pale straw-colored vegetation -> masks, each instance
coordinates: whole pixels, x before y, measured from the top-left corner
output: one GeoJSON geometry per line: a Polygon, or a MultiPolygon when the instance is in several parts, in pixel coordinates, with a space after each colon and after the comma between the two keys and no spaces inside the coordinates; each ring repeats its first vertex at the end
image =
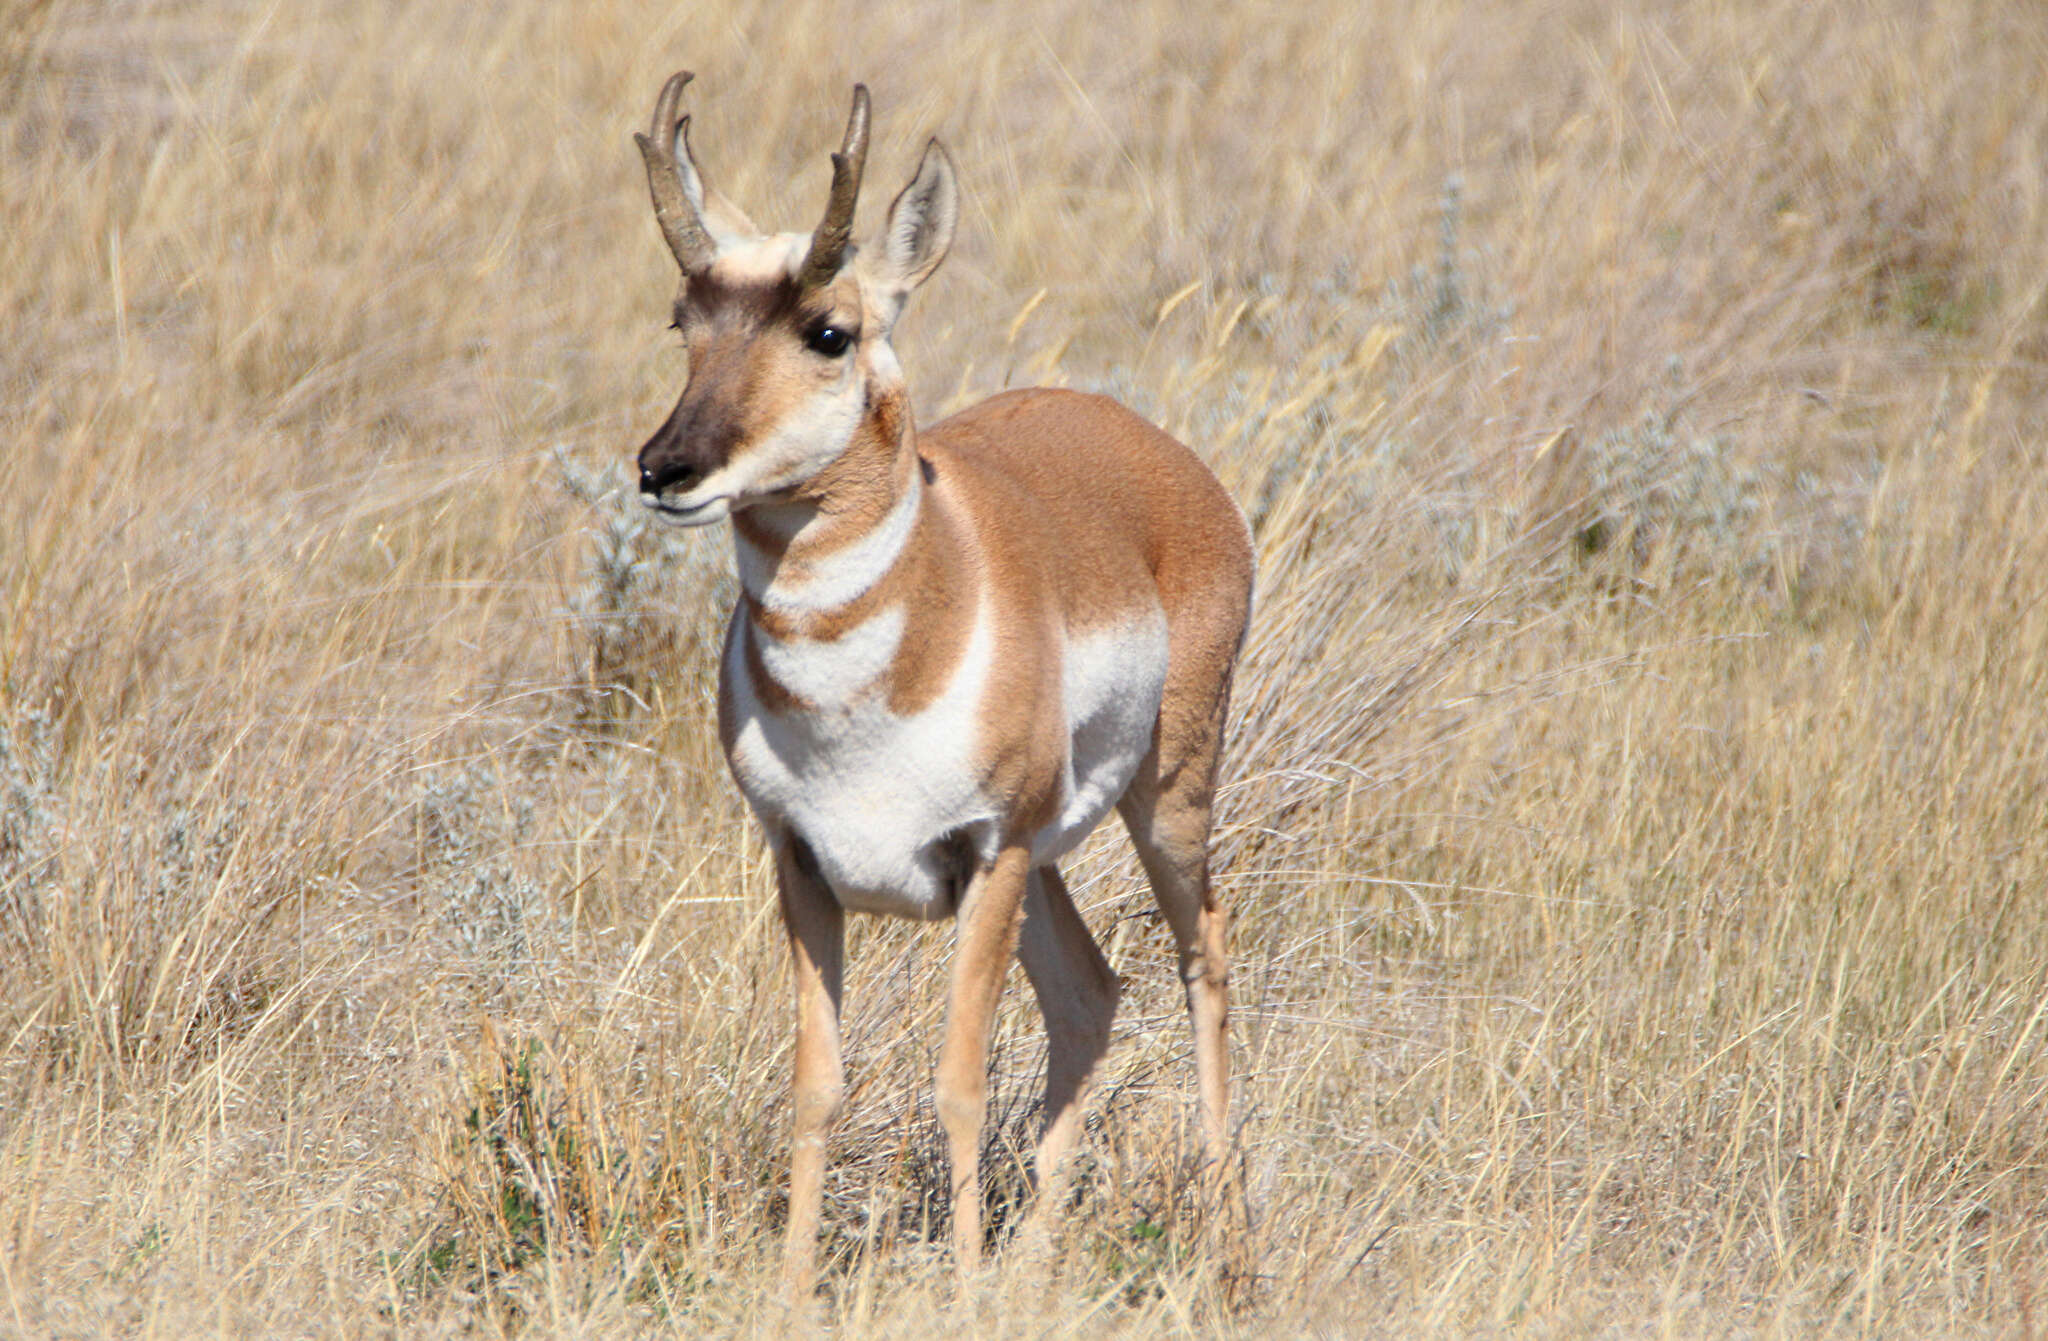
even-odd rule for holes
{"type": "MultiPolygon", "coordinates": [[[[102,3],[14,0],[0,29],[0,1334],[83,1336],[772,1333],[791,1020],[769,869],[714,745],[711,665],[730,580],[719,534],[650,535],[614,487],[679,385],[666,308],[673,280],[629,137],[670,69],[694,68],[695,142],[709,174],[766,223],[813,219],[854,79],[876,91],[868,222],[935,131],[963,166],[962,240],[904,322],[903,357],[925,414],[1027,382],[1106,388],[1197,445],[1256,519],[1262,569],[1217,845],[1236,930],[1234,1045],[1248,1231],[1192,1198],[1191,1068],[1169,948],[1119,833],[1090,844],[1069,878],[1129,986],[1050,1276],[1005,1259],[956,1301],[943,1252],[941,1137],[928,1099],[947,932],[857,923],[849,987],[850,1112],[834,1145],[819,1318],[845,1334],[2029,1335],[2048,1325],[2048,263],[2048,28],[2030,3],[1122,6],[102,3]]],[[[1042,1053],[1021,982],[999,1026],[991,1203],[1014,1223],[1042,1053]]]]}

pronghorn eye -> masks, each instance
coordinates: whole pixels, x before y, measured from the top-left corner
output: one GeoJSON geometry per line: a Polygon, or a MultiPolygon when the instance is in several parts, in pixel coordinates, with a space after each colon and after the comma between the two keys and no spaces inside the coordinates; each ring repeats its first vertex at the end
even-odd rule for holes
{"type": "Polygon", "coordinates": [[[826,357],[838,357],[846,352],[853,338],[843,329],[830,325],[817,328],[807,335],[805,341],[807,348],[826,357]]]}

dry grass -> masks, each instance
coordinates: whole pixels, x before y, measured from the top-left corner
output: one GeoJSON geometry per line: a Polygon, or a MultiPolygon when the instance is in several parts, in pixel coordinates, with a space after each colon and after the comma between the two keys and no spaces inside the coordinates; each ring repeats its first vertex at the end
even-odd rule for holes
{"type": "MultiPolygon", "coordinates": [[[[665,544],[621,515],[603,480],[665,410],[679,368],[661,326],[671,279],[626,136],[669,68],[696,68],[697,143],[715,179],[767,221],[808,221],[853,78],[877,90],[874,208],[937,129],[966,170],[963,241],[906,323],[905,361],[927,413],[1032,381],[1110,388],[1195,443],[1258,519],[1262,582],[1220,843],[1238,934],[1235,1048],[1252,1221],[1249,1277],[1185,1197],[1189,1064],[1164,936],[1117,835],[1089,847],[1073,880],[1130,986],[1053,1284],[1000,1263],[984,1287],[949,1303],[929,1083],[945,934],[862,925],[850,980],[851,1106],[829,1184],[827,1316],[849,1336],[983,1327],[1014,1333],[2027,1335],[2048,1324],[2048,511],[2041,426],[2048,421],[2048,31],[2027,3],[1455,6],[1261,5],[1203,18],[1174,5],[903,6],[850,27],[844,8],[16,2],[0,35],[0,965],[0,1333],[93,1336],[777,1331],[764,1295],[780,1212],[789,1005],[767,869],[710,738],[711,662],[726,562],[718,536],[665,544]]],[[[1040,1046],[1023,991],[1010,993],[997,1056],[1000,1151],[1029,1135],[1040,1046]]],[[[999,1153],[991,1192],[1014,1207],[1018,1173],[999,1153]]]]}

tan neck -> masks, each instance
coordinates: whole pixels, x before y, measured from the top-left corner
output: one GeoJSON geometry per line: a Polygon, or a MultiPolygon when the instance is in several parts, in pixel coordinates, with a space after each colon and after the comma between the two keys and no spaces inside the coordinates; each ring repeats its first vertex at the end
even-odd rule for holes
{"type": "Polygon", "coordinates": [[[740,581],[755,606],[825,613],[855,600],[888,572],[912,536],[925,489],[903,389],[880,393],[846,450],[782,501],[754,505],[733,517],[740,581]]]}

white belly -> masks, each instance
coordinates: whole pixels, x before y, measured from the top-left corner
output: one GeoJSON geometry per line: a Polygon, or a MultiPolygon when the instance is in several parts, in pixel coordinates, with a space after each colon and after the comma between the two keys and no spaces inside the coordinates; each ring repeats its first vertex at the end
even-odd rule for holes
{"type": "Polygon", "coordinates": [[[1167,670],[1168,630],[1163,610],[1154,607],[1147,616],[1067,641],[1063,662],[1063,694],[1069,745],[1058,821],[1035,837],[1032,854],[1038,863],[1050,862],[1079,845],[1121,797],[1153,742],[1167,670]]]}
{"type": "MultiPolygon", "coordinates": [[[[951,915],[958,895],[955,845],[964,839],[982,862],[993,858],[1000,816],[977,784],[985,751],[979,734],[995,639],[984,610],[945,690],[920,713],[891,713],[881,675],[894,656],[903,624],[900,611],[889,611],[831,643],[763,642],[763,665],[812,707],[779,715],[766,709],[750,687],[742,638],[750,635],[737,624],[729,641],[723,679],[734,728],[729,760],[743,793],[764,823],[786,827],[804,840],[837,900],[848,909],[928,920],[951,915]]],[[[1165,679],[1167,644],[1165,616],[1155,608],[1147,618],[1069,641],[1063,651],[1063,698],[1069,746],[1056,821],[1031,841],[1034,861],[1049,862],[1075,847],[1117,802],[1151,745],[1165,679]]]]}
{"type": "Polygon", "coordinates": [[[764,650],[763,661],[772,669],[802,657],[810,669],[783,681],[815,707],[777,715],[761,705],[747,677],[739,627],[729,640],[723,681],[736,729],[728,759],[742,790],[763,822],[785,826],[804,840],[835,897],[848,909],[927,919],[948,916],[956,896],[945,849],[948,838],[965,832],[985,847],[992,843],[995,813],[976,785],[977,720],[995,644],[987,620],[979,620],[950,684],[923,711],[902,717],[890,711],[879,674],[890,658],[880,656],[870,677],[849,663],[836,675],[825,668],[837,661],[875,656],[876,647],[855,651],[869,628],[887,619],[900,638],[901,612],[888,612],[832,644],[784,644],[781,657],[764,650]],[[840,689],[820,692],[835,680],[840,689]]]}

